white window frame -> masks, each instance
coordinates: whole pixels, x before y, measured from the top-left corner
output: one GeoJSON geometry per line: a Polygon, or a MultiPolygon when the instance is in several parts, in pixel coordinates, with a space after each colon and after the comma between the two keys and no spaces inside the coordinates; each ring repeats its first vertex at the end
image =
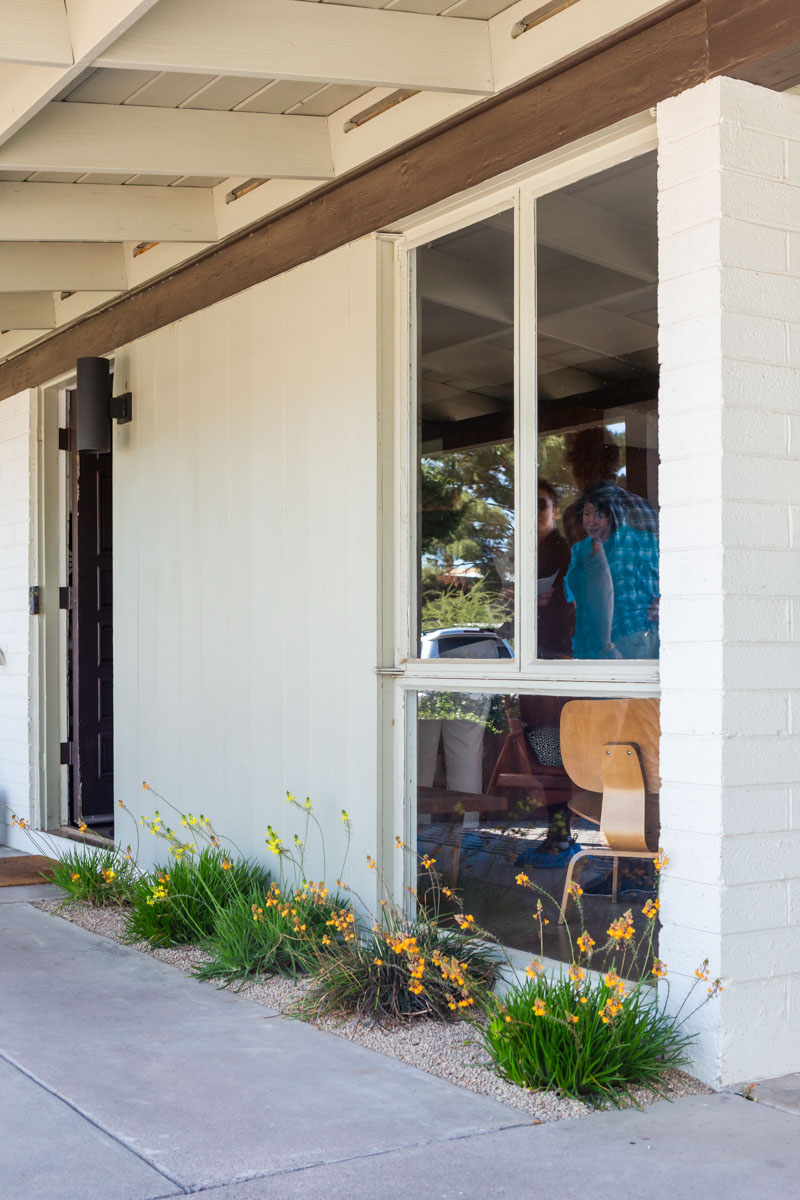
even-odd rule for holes
{"type": "MultiPolygon", "coordinates": [[[[416,845],[416,692],[426,690],[581,696],[658,696],[660,692],[659,660],[537,660],[535,587],[533,581],[537,488],[537,432],[535,252],[535,201],[539,197],[657,149],[654,112],[641,115],[515,171],[464,196],[451,198],[404,224],[394,240],[395,290],[394,455],[393,580],[384,580],[394,590],[394,663],[383,665],[377,673],[393,677],[394,699],[386,714],[391,717],[393,753],[391,821],[410,847],[416,845]],[[515,540],[515,659],[509,660],[423,660],[416,657],[415,609],[416,551],[416,367],[411,306],[415,298],[414,253],[417,247],[510,208],[515,212],[515,540]],[[523,346],[519,330],[530,331],[523,346]],[[526,260],[531,268],[525,273],[520,266],[526,260]]],[[[411,880],[407,871],[389,874],[398,903],[407,895],[411,880]]]]}

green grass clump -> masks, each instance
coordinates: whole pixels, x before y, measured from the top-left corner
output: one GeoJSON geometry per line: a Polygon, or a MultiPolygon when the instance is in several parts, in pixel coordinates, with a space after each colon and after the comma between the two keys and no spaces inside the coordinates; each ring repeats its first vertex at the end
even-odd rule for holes
{"type": "Polygon", "coordinates": [[[126,939],[133,942],[143,940],[159,945],[168,945],[205,942],[212,934],[220,912],[243,895],[249,896],[255,891],[265,892],[270,875],[262,865],[240,858],[232,858],[220,849],[206,846],[199,853],[183,855],[167,866],[155,868],[139,877],[134,886],[126,926],[126,939]]]}
{"type": "Polygon", "coordinates": [[[309,883],[283,894],[274,882],[266,894],[261,888],[239,896],[218,913],[212,936],[206,946],[212,957],[210,962],[201,965],[196,972],[201,979],[218,978],[229,984],[262,973],[272,973],[293,978],[300,974],[307,974],[318,966],[323,949],[323,940],[330,943],[332,927],[329,923],[342,906],[340,902],[329,900],[326,887],[309,883]]]}
{"type": "Polygon", "coordinates": [[[355,1017],[375,1022],[400,1022],[422,1017],[449,1022],[483,1009],[501,968],[501,953],[498,948],[467,930],[441,927],[436,920],[424,916],[407,923],[391,919],[391,929],[373,929],[359,938],[340,922],[341,937],[332,944],[314,976],[310,990],[300,1003],[300,1014],[309,1020],[325,1013],[355,1017]]]}
{"type": "Polygon", "coordinates": [[[531,1090],[550,1090],[594,1104],[632,1100],[630,1088],[643,1085],[658,1092],[665,1071],[685,1065],[692,1036],[682,1030],[676,1018],[666,1014],[659,1005],[655,987],[642,982],[627,984],[612,971],[590,984],[574,966],[569,973],[550,980],[543,973],[510,990],[480,1035],[500,1077],[531,1090]]]}
{"type": "Polygon", "coordinates": [[[135,872],[132,862],[124,857],[116,848],[95,848],[86,846],[82,851],[67,850],[53,866],[52,881],[67,893],[64,905],[82,902],[99,907],[120,906],[130,902],[135,888],[135,872]]]}

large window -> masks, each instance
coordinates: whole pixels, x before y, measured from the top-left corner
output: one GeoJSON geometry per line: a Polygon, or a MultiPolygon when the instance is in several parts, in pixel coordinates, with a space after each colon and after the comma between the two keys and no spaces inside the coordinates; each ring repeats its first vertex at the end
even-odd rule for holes
{"type": "MultiPolygon", "coordinates": [[[[647,858],[658,842],[658,706],[659,594],[656,160],[651,152],[558,186],[531,182],[509,190],[468,219],[418,238],[409,250],[411,514],[408,584],[410,639],[398,686],[407,699],[418,847],[436,858],[478,919],[511,946],[532,951],[529,904],[514,883],[526,873],[560,901],[570,868],[592,902],[586,910],[591,927],[630,906],[629,893],[653,890],[653,872],[647,858]],[[635,765],[632,810],[609,819],[609,796],[620,746],[635,765]],[[609,854],[627,819],[633,823],[626,856],[609,854]]],[[[547,953],[561,958],[565,934],[554,915],[547,953]]]]}

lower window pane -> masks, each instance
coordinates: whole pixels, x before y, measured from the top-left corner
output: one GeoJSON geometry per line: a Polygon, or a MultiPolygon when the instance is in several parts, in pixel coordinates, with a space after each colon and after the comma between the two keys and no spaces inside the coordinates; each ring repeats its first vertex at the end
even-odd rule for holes
{"type": "Polygon", "coordinates": [[[569,961],[569,937],[580,932],[581,923],[575,898],[566,899],[566,925],[558,922],[566,884],[571,878],[582,892],[579,898],[585,927],[599,947],[605,943],[610,924],[632,908],[638,929],[646,923],[640,911],[656,894],[657,880],[653,858],[659,844],[659,705],[655,699],[576,699],[565,697],[421,691],[417,711],[417,775],[418,853],[433,857],[443,885],[457,892],[465,911],[509,948],[569,961]],[[541,897],[547,922],[540,927],[532,915],[541,897]]]}

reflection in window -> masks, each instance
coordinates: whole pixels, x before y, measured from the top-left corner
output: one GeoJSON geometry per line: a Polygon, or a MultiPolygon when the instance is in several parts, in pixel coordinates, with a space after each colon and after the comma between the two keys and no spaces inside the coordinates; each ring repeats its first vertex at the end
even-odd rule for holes
{"type": "Polygon", "coordinates": [[[422,658],[441,656],[429,635],[445,631],[487,631],[495,635],[495,647],[486,639],[463,640],[459,657],[506,657],[510,651],[514,622],[514,215],[507,211],[440,239],[416,251],[418,392],[418,608],[422,658]]]}
{"type": "Polygon", "coordinates": [[[658,654],[657,232],[655,155],[647,155],[539,198],[536,210],[539,517],[537,606],[540,658],[655,658],[658,654]]]}
{"type": "Polygon", "coordinates": [[[598,945],[603,945],[610,922],[655,895],[656,880],[652,857],[658,846],[659,705],[654,699],[580,699],[535,695],[504,696],[485,693],[427,692],[418,694],[417,745],[418,851],[433,857],[445,884],[460,894],[467,912],[508,946],[533,953],[538,951],[538,931],[530,917],[537,897],[516,882],[521,871],[538,890],[546,906],[545,954],[557,959],[569,960],[568,924],[578,924],[573,900],[566,903],[567,928],[559,923],[559,910],[569,872],[583,890],[584,923],[598,945]]]}

